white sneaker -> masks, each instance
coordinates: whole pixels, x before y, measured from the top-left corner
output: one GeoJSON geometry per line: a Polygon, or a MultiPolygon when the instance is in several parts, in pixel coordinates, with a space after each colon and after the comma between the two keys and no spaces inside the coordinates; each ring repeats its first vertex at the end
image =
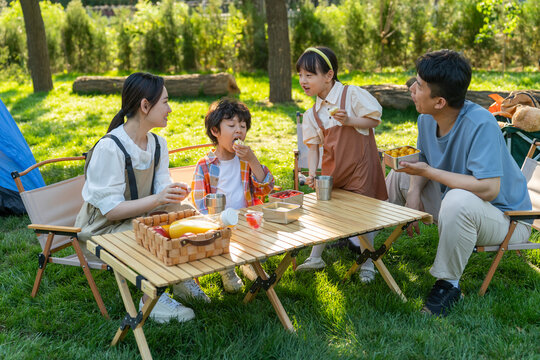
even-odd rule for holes
{"type": "MultiPolygon", "coordinates": [[[[248,278],[250,281],[254,281],[256,280],[258,276],[254,269],[252,265],[248,264],[243,264],[245,265],[241,265],[240,268],[244,276],[248,278]]],[[[269,277],[267,273],[265,271],[266,276],[269,277]]]]}
{"type": "Polygon", "coordinates": [[[233,267],[233,269],[227,270],[220,272],[222,279],[223,285],[226,292],[231,293],[235,293],[241,290],[242,286],[244,285],[241,279],[240,280],[233,267]]]}
{"type": "Polygon", "coordinates": [[[324,261],[323,261],[321,257],[308,257],[304,262],[304,263],[298,266],[297,265],[296,271],[298,272],[316,270],[324,268],[326,265],[324,261]]]}
{"type": "MultiPolygon", "coordinates": [[[[163,293],[150,313],[149,317],[158,323],[164,323],[168,322],[173,319],[177,319],[179,322],[183,322],[191,320],[195,318],[195,314],[193,310],[184,306],[180,303],[169,297],[168,293],[163,293]]],[[[143,305],[142,297],[139,303],[139,311],[142,311],[143,305]]]]}
{"type": "Polygon", "coordinates": [[[375,278],[376,272],[373,262],[368,263],[364,263],[361,268],[359,274],[360,281],[365,284],[371,283],[375,278]]]}
{"type": "Polygon", "coordinates": [[[206,295],[197,283],[192,279],[190,279],[177,284],[173,285],[173,293],[180,298],[187,301],[193,299],[209,303],[211,302],[210,298],[206,295]]]}

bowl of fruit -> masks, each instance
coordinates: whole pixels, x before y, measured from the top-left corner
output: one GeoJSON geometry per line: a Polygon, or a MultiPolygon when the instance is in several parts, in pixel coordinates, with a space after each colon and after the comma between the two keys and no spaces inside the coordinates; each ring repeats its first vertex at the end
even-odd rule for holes
{"type": "Polygon", "coordinates": [[[303,204],[303,199],[304,193],[300,191],[294,190],[285,190],[268,195],[269,202],[283,202],[292,204],[296,204],[302,206],[303,204]]]}
{"type": "Polygon", "coordinates": [[[403,168],[399,163],[402,161],[411,162],[411,163],[418,162],[421,151],[411,146],[403,146],[391,149],[384,152],[384,163],[388,166],[395,170],[403,168]]]}

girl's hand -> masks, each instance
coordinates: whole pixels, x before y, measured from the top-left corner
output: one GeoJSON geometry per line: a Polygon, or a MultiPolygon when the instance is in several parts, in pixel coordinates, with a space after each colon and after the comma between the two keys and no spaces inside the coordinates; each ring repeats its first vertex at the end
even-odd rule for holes
{"type": "Polygon", "coordinates": [[[233,150],[234,148],[236,154],[241,160],[249,162],[255,159],[256,159],[256,157],[254,153],[250,147],[246,145],[242,145],[235,143],[233,145],[233,150]]]}
{"type": "Polygon", "coordinates": [[[313,189],[315,188],[315,184],[314,179],[316,177],[309,175],[311,176],[306,177],[305,184],[309,186],[309,187],[313,189]]]}
{"type": "Polygon", "coordinates": [[[345,109],[339,109],[331,116],[335,117],[333,118],[342,124],[343,125],[348,125],[349,118],[345,109]]]}
{"type": "Polygon", "coordinates": [[[169,185],[158,194],[157,193],[159,206],[160,205],[172,203],[179,203],[186,198],[191,191],[190,187],[184,183],[173,183],[169,185]]]}

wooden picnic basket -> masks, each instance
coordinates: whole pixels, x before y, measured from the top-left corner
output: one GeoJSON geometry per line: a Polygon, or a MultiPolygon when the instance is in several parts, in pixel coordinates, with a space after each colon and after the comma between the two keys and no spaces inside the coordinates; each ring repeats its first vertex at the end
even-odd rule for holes
{"type": "Polygon", "coordinates": [[[229,244],[232,230],[228,228],[217,230],[211,230],[207,232],[185,236],[179,238],[169,239],[154,231],[151,227],[169,224],[175,221],[196,215],[199,213],[192,209],[186,210],[155,215],[146,217],[139,217],[133,220],[133,225],[136,239],[138,244],[142,246],[155,256],[166,265],[170,266],[213,256],[229,253],[229,244]]]}

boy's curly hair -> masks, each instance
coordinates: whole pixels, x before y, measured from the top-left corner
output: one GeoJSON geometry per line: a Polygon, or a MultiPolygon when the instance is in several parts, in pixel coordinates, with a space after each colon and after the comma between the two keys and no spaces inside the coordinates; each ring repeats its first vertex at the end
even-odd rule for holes
{"type": "Polygon", "coordinates": [[[209,109],[205,117],[205,124],[207,136],[209,137],[213,144],[217,145],[218,143],[217,138],[213,135],[211,130],[215,128],[220,132],[220,125],[223,119],[231,119],[237,116],[240,122],[245,122],[247,130],[249,130],[251,126],[251,115],[247,106],[243,103],[234,99],[224,98],[211,104],[209,109]]]}

